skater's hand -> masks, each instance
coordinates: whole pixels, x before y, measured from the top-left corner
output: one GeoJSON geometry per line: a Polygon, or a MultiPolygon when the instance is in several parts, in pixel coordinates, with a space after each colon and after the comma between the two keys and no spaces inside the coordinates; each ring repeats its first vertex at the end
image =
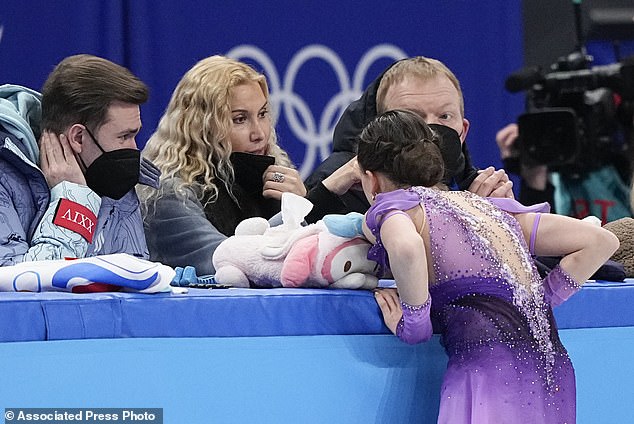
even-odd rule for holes
{"type": "Polygon", "coordinates": [[[396,334],[397,326],[403,315],[397,290],[392,288],[388,288],[374,291],[376,301],[381,310],[385,324],[393,334],[396,334]]]}

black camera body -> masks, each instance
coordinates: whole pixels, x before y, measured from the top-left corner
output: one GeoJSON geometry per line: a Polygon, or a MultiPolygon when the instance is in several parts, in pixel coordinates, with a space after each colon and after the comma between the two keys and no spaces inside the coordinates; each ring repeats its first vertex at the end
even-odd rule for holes
{"type": "Polygon", "coordinates": [[[544,73],[538,68],[529,68],[510,75],[505,84],[506,89],[511,92],[526,91],[526,112],[518,118],[519,136],[518,143],[520,162],[530,166],[547,165],[550,169],[564,172],[579,173],[599,167],[619,156],[624,157],[629,147],[634,117],[634,56],[614,64],[590,67],[593,58],[580,51],[559,59],[557,63],[551,66],[551,72],[544,73]]]}

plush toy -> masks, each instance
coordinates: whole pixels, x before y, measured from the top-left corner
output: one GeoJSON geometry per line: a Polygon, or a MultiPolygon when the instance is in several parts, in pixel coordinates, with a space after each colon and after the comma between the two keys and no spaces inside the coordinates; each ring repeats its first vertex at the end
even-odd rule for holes
{"type": "Polygon", "coordinates": [[[221,243],[215,251],[212,260],[216,270],[215,279],[217,283],[241,287],[329,287],[359,289],[371,289],[377,287],[376,263],[367,259],[367,255],[370,245],[365,239],[358,237],[341,237],[331,233],[322,221],[306,226],[300,224],[313,205],[305,198],[289,193],[284,193],[282,197],[282,225],[270,227],[268,221],[262,218],[252,218],[242,221],[236,229],[236,234],[221,243]]]}

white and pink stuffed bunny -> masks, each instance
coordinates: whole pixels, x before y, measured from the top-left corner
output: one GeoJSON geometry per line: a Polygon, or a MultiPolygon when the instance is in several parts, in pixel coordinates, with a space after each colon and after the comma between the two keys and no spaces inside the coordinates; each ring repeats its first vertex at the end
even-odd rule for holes
{"type": "Polygon", "coordinates": [[[215,251],[213,257],[213,264],[216,270],[215,279],[217,283],[241,287],[328,287],[358,289],[372,289],[377,286],[376,263],[367,259],[367,255],[370,245],[365,239],[357,237],[350,238],[340,237],[330,233],[322,221],[302,227],[301,223],[313,205],[305,198],[286,192],[282,198],[282,225],[271,228],[264,218],[252,218],[242,221],[236,229],[236,234],[220,244],[215,251]]]}

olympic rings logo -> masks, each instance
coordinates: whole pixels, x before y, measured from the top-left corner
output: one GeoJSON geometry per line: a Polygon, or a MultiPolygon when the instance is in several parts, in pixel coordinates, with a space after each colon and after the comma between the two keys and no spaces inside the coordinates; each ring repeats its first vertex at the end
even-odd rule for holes
{"type": "Polygon", "coordinates": [[[239,60],[247,59],[258,64],[268,79],[273,122],[277,122],[280,108],[288,125],[294,136],[306,146],[303,162],[298,169],[304,179],[321,160],[325,159],[330,153],[329,145],[331,144],[334,127],[340,116],[348,105],[363,93],[366,74],[373,63],[382,58],[389,58],[395,61],[408,56],[402,49],[390,44],[381,44],[370,49],[359,60],[351,80],[344,64],[335,51],[323,45],[308,45],[302,48],[291,58],[282,82],[274,63],[264,51],[254,45],[239,45],[230,50],[226,55],[239,60]],[[331,66],[339,84],[339,92],[332,96],[323,109],[317,122],[310,107],[304,99],[294,91],[298,74],[305,63],[313,59],[320,59],[331,66]]]}

